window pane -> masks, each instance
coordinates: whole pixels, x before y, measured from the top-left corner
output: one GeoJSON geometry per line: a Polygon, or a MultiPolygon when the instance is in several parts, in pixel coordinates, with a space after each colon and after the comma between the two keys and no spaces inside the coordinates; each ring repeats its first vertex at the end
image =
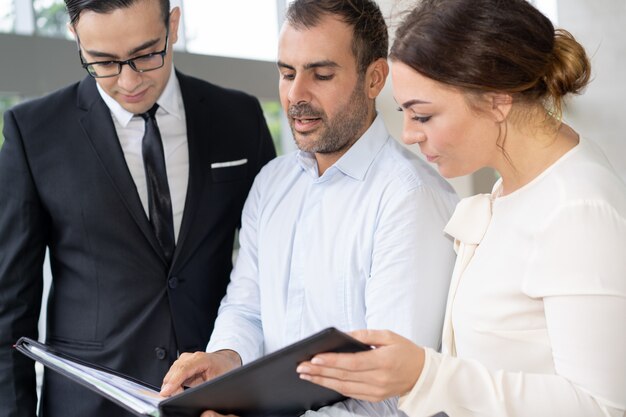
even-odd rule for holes
{"type": "Polygon", "coordinates": [[[193,53],[272,61],[276,59],[278,36],[278,30],[276,0],[234,0],[224,1],[184,0],[182,6],[185,21],[187,50],[193,53]]]}
{"type": "Polygon", "coordinates": [[[13,0],[0,0],[0,32],[14,32],[15,14],[13,0]]]}
{"type": "Polygon", "coordinates": [[[282,111],[282,107],[278,101],[262,101],[261,104],[264,115],[278,155],[282,155],[285,151],[282,145],[283,138],[282,137],[282,127],[281,123],[282,111]]]}
{"type": "Polygon", "coordinates": [[[71,38],[70,34],[66,26],[69,19],[65,10],[65,5],[63,0],[34,0],[33,5],[35,14],[36,30],[37,34],[45,36],[71,38]]]}
{"type": "Polygon", "coordinates": [[[4,112],[11,107],[19,102],[20,98],[18,96],[10,94],[6,94],[0,93],[0,149],[4,141],[3,131],[4,123],[4,112]]]}

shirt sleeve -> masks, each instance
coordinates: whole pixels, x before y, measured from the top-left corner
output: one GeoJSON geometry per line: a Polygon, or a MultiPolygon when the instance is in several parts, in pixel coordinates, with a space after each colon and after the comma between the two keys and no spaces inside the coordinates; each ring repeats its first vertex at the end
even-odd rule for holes
{"type": "Polygon", "coordinates": [[[242,211],[242,225],[239,236],[240,247],[236,262],[227,288],[227,292],[221,303],[211,337],[207,347],[208,352],[226,349],[234,350],[240,355],[243,365],[263,355],[263,335],[260,308],[260,293],[258,279],[258,259],[257,226],[262,177],[261,173],[254,182],[242,211]]]}
{"type": "Polygon", "coordinates": [[[447,295],[455,258],[452,239],[445,234],[443,230],[450,217],[456,201],[447,200],[441,191],[427,186],[419,186],[404,194],[399,193],[392,199],[384,203],[375,232],[371,271],[366,287],[366,317],[367,327],[373,329],[389,329],[423,346],[439,348],[447,295]]]}
{"type": "Polygon", "coordinates": [[[472,360],[454,357],[427,350],[425,367],[415,387],[400,401],[401,409],[411,416],[429,416],[441,410],[454,417],[485,416],[624,416],[626,407],[626,340],[624,321],[626,314],[626,265],[623,252],[626,247],[626,220],[623,211],[603,202],[587,201],[569,205],[556,211],[545,223],[536,237],[533,253],[529,259],[523,290],[528,296],[543,299],[548,333],[553,353],[555,374],[536,374],[489,369],[482,364],[472,360]]]}
{"type": "MultiPolygon", "coordinates": [[[[422,185],[405,193],[394,192],[394,197],[383,202],[375,233],[371,272],[366,288],[366,315],[367,327],[373,329],[390,329],[419,344],[439,348],[443,319],[448,288],[454,261],[453,243],[442,230],[449,219],[456,200],[445,197],[440,191],[422,185]]],[[[305,417],[322,416],[336,417],[351,416],[401,416],[405,414],[397,409],[397,398],[392,398],[375,403],[351,399],[313,412],[307,412],[305,417]]]]}

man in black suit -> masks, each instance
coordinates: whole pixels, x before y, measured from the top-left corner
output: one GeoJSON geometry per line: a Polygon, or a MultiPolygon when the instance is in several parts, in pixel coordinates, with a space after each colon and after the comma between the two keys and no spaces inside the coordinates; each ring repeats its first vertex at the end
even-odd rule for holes
{"type": "MultiPolygon", "coordinates": [[[[66,353],[111,368],[157,386],[180,352],[205,350],[220,301],[225,292],[231,268],[233,239],[243,204],[257,171],[276,154],[257,99],[240,92],[227,90],[173,70],[172,46],[177,41],[180,9],[170,9],[169,0],[65,0],[83,64],[90,74],[78,83],[31,102],[19,105],[5,113],[5,142],[0,154],[0,416],[35,416],[36,403],[34,364],[11,348],[20,336],[36,338],[43,286],[42,265],[48,247],[53,278],[47,313],[47,343],[66,353]]],[[[43,416],[126,416],[119,407],[52,372],[45,372],[40,409],[43,416]]]]}

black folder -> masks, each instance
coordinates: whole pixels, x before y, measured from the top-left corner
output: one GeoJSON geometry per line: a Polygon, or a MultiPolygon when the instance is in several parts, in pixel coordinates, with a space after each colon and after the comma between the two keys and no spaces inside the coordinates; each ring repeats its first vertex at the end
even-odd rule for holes
{"type": "Polygon", "coordinates": [[[299,363],[323,352],[356,352],[370,349],[370,347],[331,327],[216,378],[165,399],[157,396],[159,389],[109,369],[91,364],[57,351],[48,346],[24,337],[17,342],[16,349],[47,367],[66,376],[116,403],[137,415],[147,415],[157,417],[196,417],[209,408],[224,414],[234,414],[245,417],[268,416],[297,416],[310,409],[317,409],[344,399],[340,394],[298,378],[296,368],[299,363]]]}

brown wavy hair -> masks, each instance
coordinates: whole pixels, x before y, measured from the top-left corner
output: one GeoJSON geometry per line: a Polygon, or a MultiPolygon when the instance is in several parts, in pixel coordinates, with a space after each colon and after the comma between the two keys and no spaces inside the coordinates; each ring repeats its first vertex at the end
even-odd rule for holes
{"type": "Polygon", "coordinates": [[[543,105],[551,116],[557,120],[561,117],[563,97],[570,93],[580,93],[589,82],[591,67],[584,49],[569,32],[562,29],[555,29],[550,20],[525,0],[423,0],[414,9],[410,11],[399,26],[390,54],[390,59],[404,63],[429,78],[471,93],[498,92],[512,94],[514,101],[543,105]]]}

